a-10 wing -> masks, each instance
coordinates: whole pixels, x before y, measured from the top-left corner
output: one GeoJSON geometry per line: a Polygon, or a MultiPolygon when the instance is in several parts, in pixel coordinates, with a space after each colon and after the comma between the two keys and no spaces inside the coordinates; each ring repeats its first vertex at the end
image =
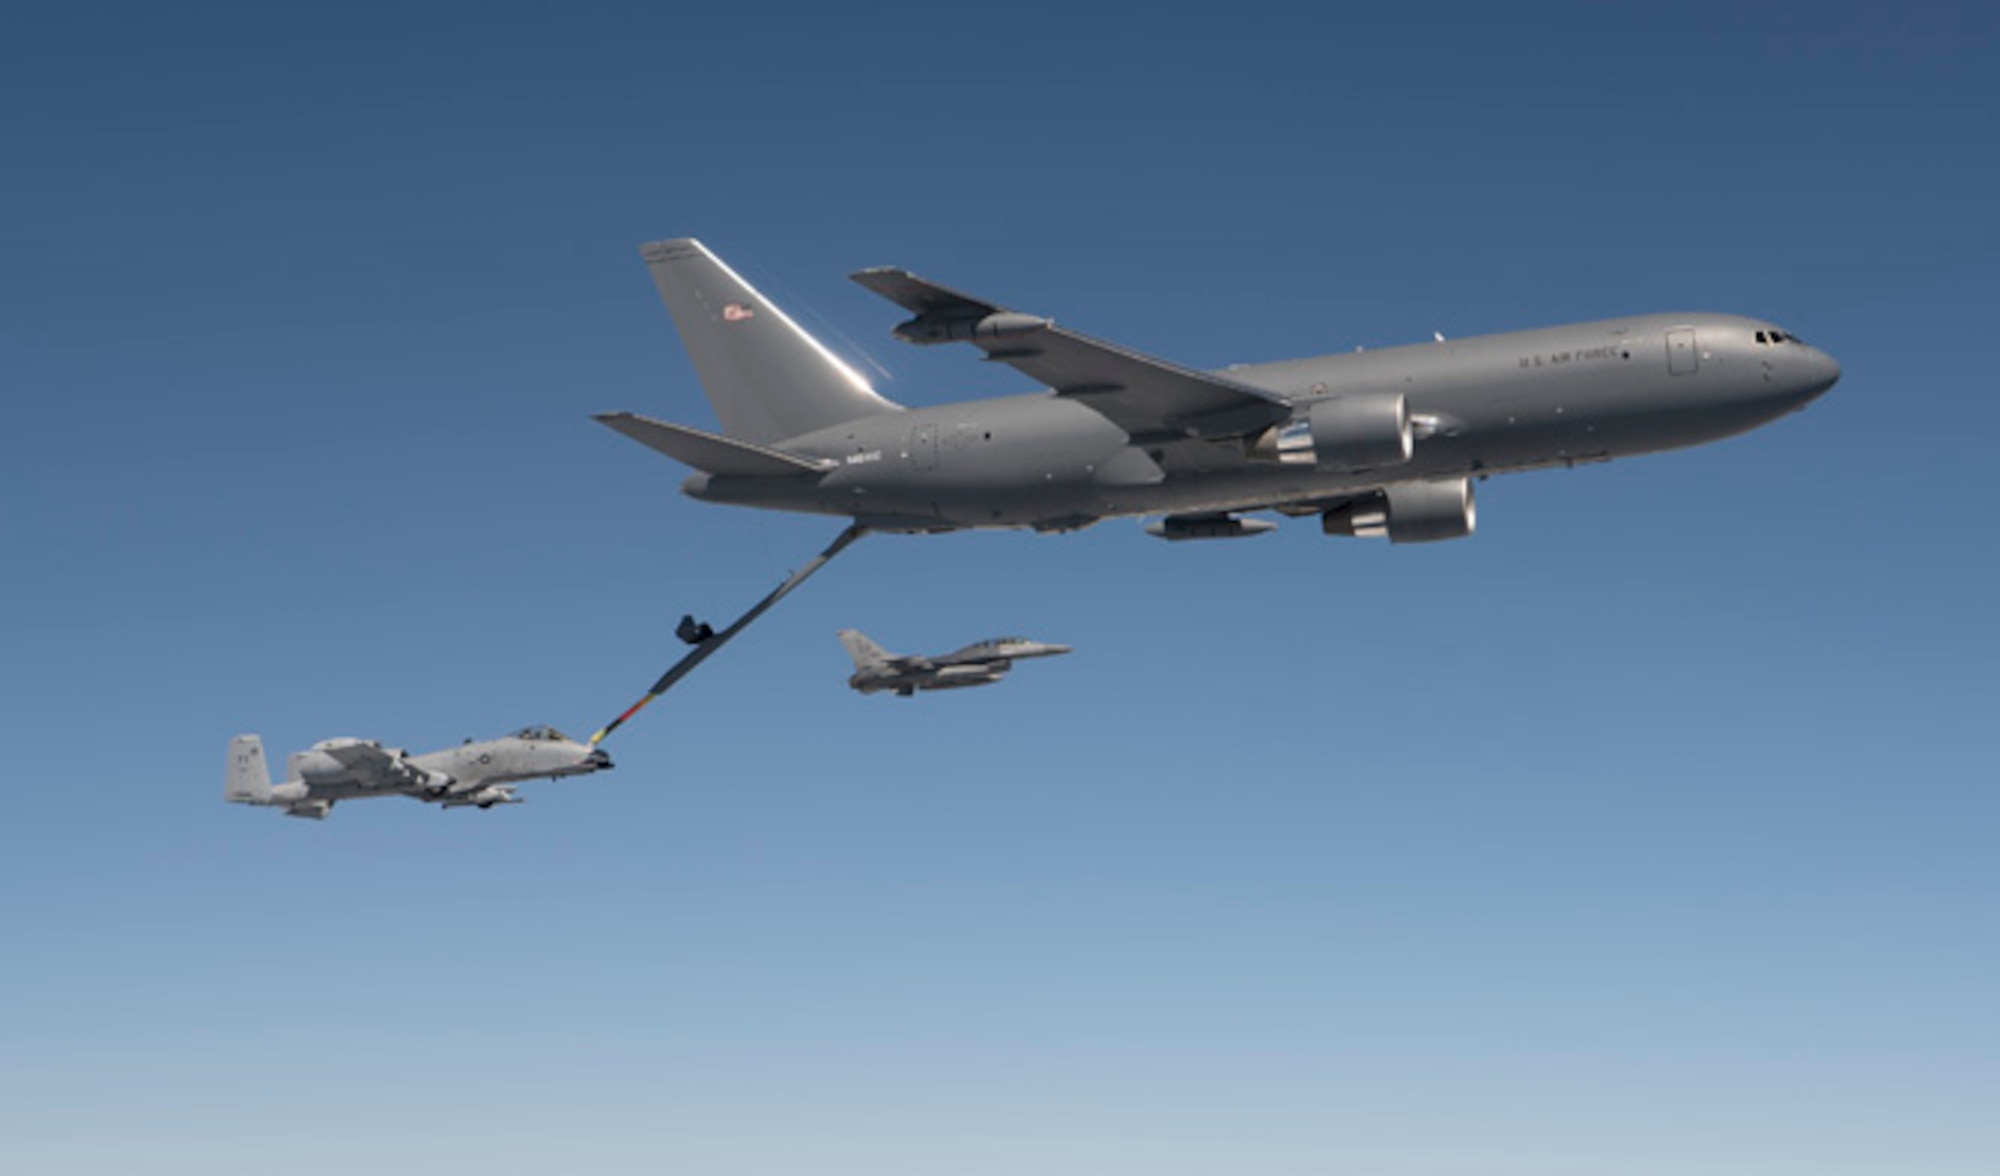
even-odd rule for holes
{"type": "Polygon", "coordinates": [[[367,788],[398,788],[439,782],[438,775],[416,765],[401,749],[388,749],[373,741],[342,738],[321,741],[293,760],[295,768],[301,776],[309,781],[327,782],[341,780],[367,788]]]}
{"type": "Polygon", "coordinates": [[[971,343],[1055,391],[1091,407],[1137,439],[1196,437],[1227,438],[1244,436],[1290,418],[1292,405],[1273,393],[1215,375],[1196,371],[1057,327],[1051,320],[1013,311],[931,283],[899,268],[874,268],[851,274],[852,280],[912,312],[916,316],[893,329],[896,337],[921,345],[960,341],[971,343]]]}

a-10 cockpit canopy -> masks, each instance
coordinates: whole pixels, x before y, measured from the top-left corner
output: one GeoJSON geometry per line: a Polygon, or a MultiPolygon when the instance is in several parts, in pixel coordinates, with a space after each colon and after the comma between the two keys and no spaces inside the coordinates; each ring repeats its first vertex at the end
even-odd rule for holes
{"type": "Polygon", "coordinates": [[[514,733],[512,737],[523,741],[546,742],[569,742],[568,737],[553,726],[530,726],[514,733]]]}

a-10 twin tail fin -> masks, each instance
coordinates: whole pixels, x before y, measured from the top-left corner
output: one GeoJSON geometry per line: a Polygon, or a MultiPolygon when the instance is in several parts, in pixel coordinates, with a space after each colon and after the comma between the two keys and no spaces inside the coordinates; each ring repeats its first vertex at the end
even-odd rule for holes
{"type": "MultiPolygon", "coordinates": [[[[281,807],[285,815],[316,820],[326,818],[335,802],[329,799],[304,799],[296,795],[282,796],[272,783],[261,739],[255,735],[239,735],[231,740],[225,778],[224,799],[229,802],[260,806],[281,807]]],[[[297,793],[303,788],[298,783],[287,783],[285,790],[297,793]]]]}
{"type": "Polygon", "coordinates": [[[231,739],[225,783],[224,799],[231,802],[258,805],[272,804],[272,785],[261,739],[254,735],[241,735],[231,739]]]}

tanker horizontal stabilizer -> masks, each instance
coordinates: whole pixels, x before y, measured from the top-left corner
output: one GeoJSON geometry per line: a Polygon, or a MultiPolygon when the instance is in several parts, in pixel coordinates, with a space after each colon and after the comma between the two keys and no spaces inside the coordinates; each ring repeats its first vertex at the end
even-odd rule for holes
{"type": "Polygon", "coordinates": [[[697,470],[713,474],[764,477],[781,477],[825,472],[833,463],[816,461],[762,445],[742,441],[626,412],[597,414],[593,419],[624,435],[697,470]]]}

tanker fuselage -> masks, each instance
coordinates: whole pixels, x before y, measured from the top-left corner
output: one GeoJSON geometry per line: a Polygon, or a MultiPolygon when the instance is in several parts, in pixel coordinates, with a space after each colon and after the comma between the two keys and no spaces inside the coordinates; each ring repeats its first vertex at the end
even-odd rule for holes
{"type": "Polygon", "coordinates": [[[1109,517],[1149,514],[1200,516],[1296,503],[1302,513],[1319,504],[1396,485],[1574,465],[1694,445],[1741,433],[1803,407],[1839,378],[1832,359],[1761,322],[1728,314],[1646,316],[1232,368],[1225,376],[1292,400],[1301,437],[1316,404],[1405,401],[1416,439],[1404,458],[1392,445],[1373,468],[1313,459],[1309,450],[1287,451],[1279,438],[1206,440],[1180,435],[1132,436],[1078,399],[1044,392],[871,415],[786,440],[782,449],[832,463],[825,471],[775,478],[697,473],[683,487],[699,500],[851,517],[884,529],[929,530],[987,527],[1073,528],[1109,517]]]}

